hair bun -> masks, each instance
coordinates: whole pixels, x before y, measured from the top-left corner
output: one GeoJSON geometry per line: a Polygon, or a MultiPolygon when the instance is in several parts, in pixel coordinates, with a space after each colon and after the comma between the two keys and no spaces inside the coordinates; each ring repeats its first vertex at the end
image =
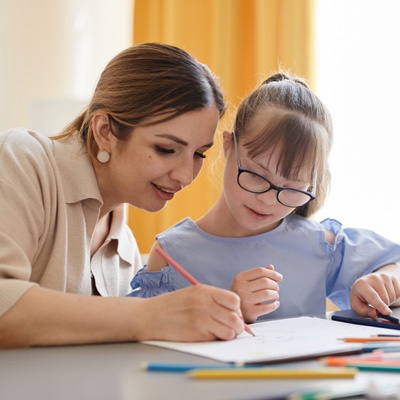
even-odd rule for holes
{"type": "Polygon", "coordinates": [[[290,81],[291,82],[302,85],[308,89],[309,88],[305,80],[304,79],[297,76],[291,76],[290,74],[283,72],[279,72],[272,75],[268,78],[262,82],[262,85],[267,84],[274,82],[290,81]]]}
{"type": "Polygon", "coordinates": [[[274,74],[264,81],[263,84],[267,84],[271,82],[277,82],[285,80],[291,80],[290,76],[285,73],[281,72],[274,74]]]}

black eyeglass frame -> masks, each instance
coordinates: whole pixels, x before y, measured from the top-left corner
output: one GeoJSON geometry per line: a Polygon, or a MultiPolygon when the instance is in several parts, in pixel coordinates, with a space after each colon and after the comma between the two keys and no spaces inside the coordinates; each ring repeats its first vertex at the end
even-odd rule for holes
{"type": "MultiPolygon", "coordinates": [[[[287,207],[292,208],[296,208],[301,207],[311,202],[316,198],[316,194],[313,192],[304,191],[299,189],[283,187],[280,187],[274,184],[263,176],[257,173],[246,168],[242,167],[239,157],[238,146],[237,144],[236,133],[232,132],[235,147],[236,157],[238,169],[237,182],[240,187],[244,190],[251,193],[258,194],[266,193],[271,190],[275,190],[277,192],[276,196],[279,203],[287,207]],[[243,173],[249,173],[259,178],[264,181],[270,186],[267,190],[257,191],[250,190],[244,187],[240,183],[240,175],[243,173]],[[280,200],[279,195],[283,190],[288,190],[300,193],[308,196],[309,200],[302,204],[294,206],[291,206],[286,204],[280,200]]],[[[311,187],[314,189],[316,185],[315,184],[311,187]]]]}

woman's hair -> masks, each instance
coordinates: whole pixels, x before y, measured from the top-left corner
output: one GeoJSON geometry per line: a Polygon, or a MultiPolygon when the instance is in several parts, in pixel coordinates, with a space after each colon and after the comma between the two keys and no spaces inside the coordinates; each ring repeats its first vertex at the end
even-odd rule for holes
{"type": "Polygon", "coordinates": [[[244,139],[243,146],[247,148],[249,156],[254,158],[268,150],[279,151],[277,170],[281,175],[288,179],[297,179],[302,168],[309,168],[310,182],[315,182],[316,200],[296,209],[294,213],[307,217],[313,214],[323,205],[329,190],[331,177],[329,169],[328,160],[332,144],[333,132],[331,117],[327,108],[309,88],[303,79],[281,72],[271,76],[242,101],[237,112],[234,127],[238,140],[244,139]],[[246,142],[246,136],[249,131],[249,124],[253,122],[256,116],[257,123],[265,117],[264,127],[246,142]]]}
{"type": "Polygon", "coordinates": [[[111,131],[121,141],[126,140],[132,133],[135,127],[142,125],[151,125],[149,118],[158,117],[157,122],[165,121],[190,111],[197,110],[210,106],[216,106],[221,117],[225,110],[225,105],[223,95],[216,78],[207,66],[198,61],[182,49],[169,45],[157,43],[145,43],[133,46],[121,52],[110,61],[102,73],[95,89],[92,99],[86,109],[58,135],[53,138],[58,139],[69,136],[78,132],[85,141],[90,155],[95,161],[98,148],[92,134],[92,118],[95,112],[102,111],[108,115],[111,131]]]}

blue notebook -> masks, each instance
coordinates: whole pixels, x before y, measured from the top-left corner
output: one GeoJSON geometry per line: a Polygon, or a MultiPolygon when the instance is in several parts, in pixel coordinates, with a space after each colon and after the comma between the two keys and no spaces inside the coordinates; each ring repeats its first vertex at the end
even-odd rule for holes
{"type": "MultiPolygon", "coordinates": [[[[400,330],[400,324],[392,323],[392,322],[380,319],[378,320],[374,320],[370,318],[361,316],[351,310],[340,310],[342,311],[337,311],[333,313],[331,319],[337,321],[345,322],[354,324],[371,326],[390,329],[400,330]]],[[[399,318],[400,314],[400,308],[398,308],[393,310],[392,316],[399,318]]]]}

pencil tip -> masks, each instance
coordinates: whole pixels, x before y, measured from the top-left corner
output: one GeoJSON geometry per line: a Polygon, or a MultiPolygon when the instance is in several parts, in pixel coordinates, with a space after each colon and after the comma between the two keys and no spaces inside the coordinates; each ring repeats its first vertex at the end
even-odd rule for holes
{"type": "Polygon", "coordinates": [[[245,326],[245,331],[247,332],[254,337],[256,336],[252,330],[246,325],[245,326]]]}

